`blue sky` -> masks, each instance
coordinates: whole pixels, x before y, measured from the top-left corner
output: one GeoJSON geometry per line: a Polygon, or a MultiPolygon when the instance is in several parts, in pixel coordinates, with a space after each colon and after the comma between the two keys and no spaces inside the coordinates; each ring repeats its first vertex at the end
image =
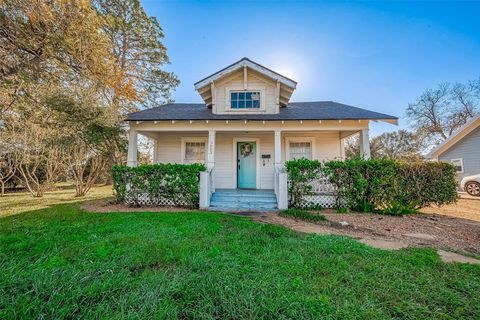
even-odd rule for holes
{"type": "MultiPolygon", "coordinates": [[[[408,128],[408,123],[403,120],[406,106],[428,88],[434,87],[441,82],[462,82],[480,78],[480,2],[370,2],[252,1],[245,2],[215,1],[158,1],[151,0],[142,2],[148,14],[157,17],[166,34],[165,42],[171,61],[167,69],[176,73],[182,82],[172,97],[178,102],[202,102],[193,87],[193,83],[245,56],[296,80],[298,85],[291,101],[310,101],[331,100],[401,117],[400,128],[408,128]]],[[[372,134],[399,129],[390,124],[372,124],[372,134]]]]}

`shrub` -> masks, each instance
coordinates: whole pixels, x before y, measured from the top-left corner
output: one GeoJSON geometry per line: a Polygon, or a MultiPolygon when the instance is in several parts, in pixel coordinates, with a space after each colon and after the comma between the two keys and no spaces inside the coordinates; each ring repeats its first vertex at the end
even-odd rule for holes
{"type": "MultiPolygon", "coordinates": [[[[320,162],[316,160],[310,160],[304,158],[300,159],[288,161],[285,163],[289,178],[291,182],[288,188],[289,198],[289,206],[294,207],[300,207],[300,205],[304,203],[304,196],[313,195],[313,186],[309,182],[319,178],[321,173],[322,167],[320,162]]],[[[308,204],[312,206],[315,204],[308,204]]]]}
{"type": "Polygon", "coordinates": [[[280,212],[279,216],[291,217],[302,220],[306,221],[315,222],[322,221],[326,221],[326,219],[324,215],[312,213],[308,211],[294,208],[290,208],[292,209],[287,209],[280,212]]]}
{"type": "Polygon", "coordinates": [[[185,205],[189,207],[198,207],[199,197],[199,172],[207,170],[203,164],[155,164],[151,165],[142,165],[137,167],[117,166],[112,167],[113,186],[116,193],[116,197],[119,202],[125,202],[131,205],[140,206],[140,197],[146,194],[151,200],[153,204],[158,205],[162,199],[170,200],[177,206],[185,205]]]}
{"type": "MultiPolygon", "coordinates": [[[[351,159],[343,161],[331,161],[321,165],[318,161],[302,159],[287,162],[287,166],[290,182],[289,188],[297,199],[302,199],[302,196],[311,194],[308,184],[308,179],[317,179],[324,174],[336,188],[336,203],[337,211],[342,212],[351,210],[361,212],[376,212],[390,214],[403,214],[417,212],[420,208],[434,204],[442,205],[454,202],[457,198],[455,172],[454,166],[446,163],[427,162],[407,163],[390,159],[373,159],[369,160],[357,159],[351,159]]],[[[296,207],[297,202],[291,204],[296,207]]]]}

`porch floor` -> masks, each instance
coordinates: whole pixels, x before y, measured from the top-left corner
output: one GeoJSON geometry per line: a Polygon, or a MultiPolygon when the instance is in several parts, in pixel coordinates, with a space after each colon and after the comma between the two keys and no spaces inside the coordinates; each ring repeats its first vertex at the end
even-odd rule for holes
{"type": "Polygon", "coordinates": [[[248,211],[255,212],[266,212],[277,211],[277,200],[274,191],[269,189],[217,189],[212,195],[209,209],[217,211],[238,212],[244,212],[248,211]]]}

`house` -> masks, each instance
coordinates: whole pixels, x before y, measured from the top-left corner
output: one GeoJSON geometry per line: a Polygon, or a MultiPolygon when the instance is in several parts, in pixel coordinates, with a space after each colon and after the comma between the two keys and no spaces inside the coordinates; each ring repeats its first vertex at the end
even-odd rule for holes
{"type": "Polygon", "coordinates": [[[344,159],[344,139],[356,134],[360,135],[361,154],[366,158],[370,157],[369,138],[369,123],[374,120],[396,124],[398,119],[392,116],[330,101],[290,102],[298,83],[247,58],[243,58],[227,67],[197,82],[193,86],[205,103],[170,103],[128,115],[129,133],[128,166],[135,166],[137,162],[137,135],[141,134],[154,140],[154,162],[186,163],[199,162],[205,163],[208,169],[208,175],[201,184],[201,207],[235,207],[239,209],[264,209],[285,208],[286,176],[282,169],[285,161],[302,157],[321,160],[344,159]],[[202,196],[202,190],[208,193],[202,196]]]}
{"type": "Polygon", "coordinates": [[[456,167],[459,181],[466,176],[480,174],[480,114],[470,120],[455,133],[429,153],[428,157],[434,160],[453,163],[452,164],[456,167]]]}

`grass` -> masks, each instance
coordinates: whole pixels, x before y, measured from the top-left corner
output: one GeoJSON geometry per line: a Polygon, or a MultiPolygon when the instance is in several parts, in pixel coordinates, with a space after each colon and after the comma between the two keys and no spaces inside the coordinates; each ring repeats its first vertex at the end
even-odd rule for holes
{"type": "Polygon", "coordinates": [[[60,204],[44,209],[0,218],[0,319],[54,319],[69,318],[92,319],[164,319],[250,319],[254,318],[279,319],[480,319],[480,266],[442,263],[433,249],[406,249],[398,251],[384,251],[365,246],[350,238],[300,234],[278,226],[260,224],[244,218],[204,212],[179,213],[90,213],[79,210],[78,204],[60,204]]]}
{"type": "Polygon", "coordinates": [[[291,208],[292,209],[287,209],[280,212],[279,215],[282,216],[289,217],[306,221],[313,222],[326,221],[326,217],[322,215],[317,213],[312,213],[308,211],[304,210],[291,208]]]}
{"type": "Polygon", "coordinates": [[[40,209],[47,208],[53,205],[64,203],[72,203],[81,202],[87,200],[101,199],[111,197],[113,196],[112,186],[105,186],[95,187],[84,197],[75,197],[75,191],[71,185],[69,189],[67,185],[61,185],[62,189],[54,191],[48,192],[41,198],[35,198],[29,193],[24,192],[18,193],[8,193],[4,196],[0,198],[0,218],[3,217],[20,213],[40,209]]]}

